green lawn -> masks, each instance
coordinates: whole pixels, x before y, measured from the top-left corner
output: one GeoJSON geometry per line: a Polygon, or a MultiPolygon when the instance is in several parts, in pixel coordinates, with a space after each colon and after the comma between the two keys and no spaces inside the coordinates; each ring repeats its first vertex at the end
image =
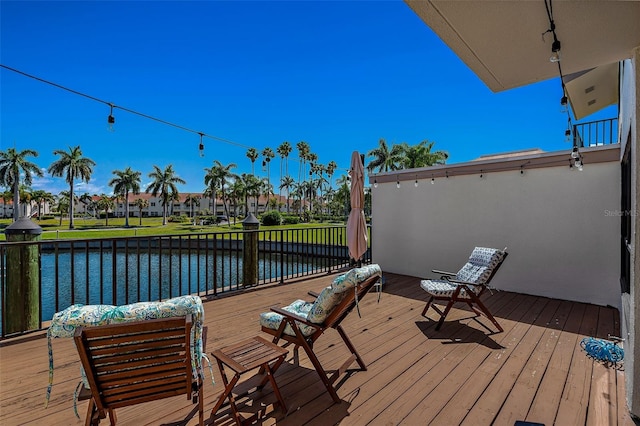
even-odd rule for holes
{"type": "MultiPolygon", "coordinates": [[[[75,229],[70,231],[68,219],[63,219],[61,226],[59,219],[34,220],[43,230],[42,239],[78,239],[119,237],[203,233],[237,231],[243,230],[240,218],[234,226],[233,219],[230,225],[224,225],[218,226],[214,225],[194,226],[192,222],[176,223],[170,222],[163,227],[161,217],[143,218],[141,227],[139,218],[130,218],[128,228],[126,228],[124,218],[110,218],[106,227],[104,219],[98,220],[92,218],[86,219],[76,218],[74,222],[75,229]]],[[[328,226],[335,226],[340,224],[324,222],[322,223],[304,223],[293,225],[266,227],[260,226],[261,230],[300,228],[314,228],[328,226]]],[[[6,240],[4,229],[12,223],[12,219],[0,219],[0,241],[6,240]]]]}

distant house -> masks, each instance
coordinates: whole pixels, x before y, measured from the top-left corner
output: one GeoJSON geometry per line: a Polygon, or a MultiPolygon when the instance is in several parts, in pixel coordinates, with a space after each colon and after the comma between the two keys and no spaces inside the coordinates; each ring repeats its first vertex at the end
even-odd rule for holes
{"type": "MultiPolygon", "coordinates": [[[[222,199],[218,198],[215,202],[215,212],[213,211],[214,205],[212,198],[208,197],[203,197],[201,193],[179,193],[179,200],[173,202],[168,208],[168,215],[179,215],[189,216],[193,213],[195,215],[229,215],[245,216],[245,211],[244,200],[239,201],[235,206],[227,201],[226,210],[222,199]],[[192,206],[186,200],[191,197],[199,197],[200,201],[192,206]]],[[[142,217],[161,217],[163,213],[163,205],[160,198],[147,193],[128,194],[129,211],[130,217],[140,217],[140,211],[134,202],[138,199],[148,200],[149,206],[142,210],[142,217]]],[[[270,199],[276,199],[278,203],[278,210],[284,213],[287,211],[287,197],[275,195],[268,198],[263,196],[259,197],[257,209],[258,214],[263,213],[269,209],[268,204],[270,199]]],[[[123,199],[117,199],[115,209],[113,215],[117,217],[124,217],[125,213],[125,205],[123,199]]],[[[248,197],[248,207],[250,211],[256,212],[256,201],[255,197],[248,197]]],[[[292,212],[293,199],[289,198],[290,210],[292,212]]],[[[76,206],[80,207],[83,205],[78,202],[76,206]]]]}

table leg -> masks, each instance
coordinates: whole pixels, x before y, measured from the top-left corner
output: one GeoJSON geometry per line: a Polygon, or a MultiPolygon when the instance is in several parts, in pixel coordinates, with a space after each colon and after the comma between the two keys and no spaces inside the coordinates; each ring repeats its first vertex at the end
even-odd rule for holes
{"type": "Polygon", "coordinates": [[[222,364],[218,359],[218,364],[220,369],[221,375],[225,388],[215,405],[211,413],[212,419],[223,404],[225,399],[229,397],[230,406],[236,422],[239,426],[242,424],[239,413],[236,407],[235,400],[232,391],[241,376],[236,373],[230,382],[228,380],[222,364]]]}
{"type": "Polygon", "coordinates": [[[268,380],[270,381],[273,388],[273,390],[282,409],[286,416],[287,410],[286,405],[273,375],[275,371],[280,365],[284,359],[284,356],[279,358],[277,362],[274,365],[275,368],[272,370],[268,363],[265,364],[265,369],[268,380]]]}

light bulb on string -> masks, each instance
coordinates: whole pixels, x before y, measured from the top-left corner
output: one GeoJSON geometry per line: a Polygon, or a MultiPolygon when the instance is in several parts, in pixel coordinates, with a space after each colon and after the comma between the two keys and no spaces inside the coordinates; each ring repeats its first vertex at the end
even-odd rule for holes
{"type": "Polygon", "coordinates": [[[571,157],[572,159],[576,160],[580,158],[580,154],[577,146],[574,146],[572,150],[571,157]]]}
{"type": "Polygon", "coordinates": [[[115,122],[115,118],[113,115],[113,109],[114,105],[110,103],[109,102],[110,110],[110,111],[107,122],[108,122],[107,130],[110,132],[114,132],[115,131],[114,126],[115,122]]]}
{"type": "Polygon", "coordinates": [[[561,97],[560,104],[560,112],[563,113],[568,113],[568,99],[566,95],[565,95],[561,97]]]}
{"type": "Polygon", "coordinates": [[[376,188],[378,187],[377,179],[374,179],[374,182],[373,187],[376,188]]]}
{"type": "Polygon", "coordinates": [[[399,179],[399,177],[397,177],[396,187],[399,189],[401,186],[399,179]]]}
{"type": "Polygon", "coordinates": [[[550,58],[550,62],[555,63],[559,62],[561,60],[561,56],[560,52],[561,48],[561,44],[559,40],[555,37],[555,32],[554,34],[554,40],[552,44],[552,54],[550,58]]]}
{"type": "Polygon", "coordinates": [[[414,186],[417,187],[419,186],[417,175],[416,174],[414,186]]]}
{"type": "Polygon", "coordinates": [[[203,141],[203,133],[199,133],[200,137],[199,150],[199,155],[200,157],[204,157],[204,151],[205,147],[203,141]]]}
{"type": "Polygon", "coordinates": [[[435,179],[433,174],[432,173],[431,183],[432,185],[435,184],[435,179]]]}

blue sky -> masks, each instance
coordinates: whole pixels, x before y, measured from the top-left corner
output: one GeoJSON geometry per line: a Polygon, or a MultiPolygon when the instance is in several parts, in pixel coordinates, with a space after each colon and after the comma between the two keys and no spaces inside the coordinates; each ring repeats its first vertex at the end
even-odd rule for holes
{"type": "MultiPolygon", "coordinates": [[[[0,150],[30,148],[40,152],[34,162],[46,169],[56,158],[52,151],[80,145],[84,155],[97,162],[90,184],[77,185],[77,193],[112,193],[107,184],[114,170],[129,167],[142,172],[143,190],[153,165],[163,168],[170,163],[187,184],[179,187],[182,192],[202,192],[204,171],[216,159],[224,164],[237,163],[236,173],[251,172],[251,165],[245,154],[248,147],[276,149],[284,140],[294,145],[304,139],[323,165],[334,159],[340,167],[335,177],[346,172],[353,149],[364,153],[376,147],[381,137],[389,143],[433,141],[436,149],[449,151],[451,163],[467,161],[486,154],[535,148],[551,151],[571,148],[564,140],[567,117],[559,112],[560,82],[555,79],[501,93],[492,93],[402,1],[235,1],[155,2],[99,1],[0,1],[0,63],[120,106],[234,142],[229,144],[205,138],[205,157],[198,156],[199,136],[116,109],[114,133],[107,131],[108,106],[0,68],[0,150]]],[[[68,187],[61,178],[44,177],[32,186],[55,194],[68,187]]],[[[271,162],[271,181],[279,179],[279,158],[271,162]]],[[[290,172],[297,170],[296,149],[289,159],[290,172]]],[[[616,115],[610,108],[601,113],[602,118],[616,115]]],[[[257,162],[256,173],[265,176],[257,162]]]]}

